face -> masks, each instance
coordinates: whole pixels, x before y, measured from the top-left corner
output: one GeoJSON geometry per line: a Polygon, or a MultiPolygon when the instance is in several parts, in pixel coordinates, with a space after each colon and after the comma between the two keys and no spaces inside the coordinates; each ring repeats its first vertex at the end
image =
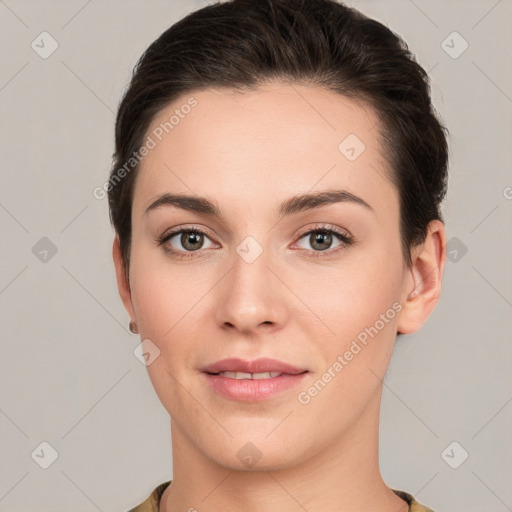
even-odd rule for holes
{"type": "MultiPolygon", "coordinates": [[[[413,284],[402,255],[399,227],[399,198],[379,146],[377,116],[370,107],[321,88],[272,83],[251,92],[208,89],[185,96],[157,114],[147,133],[157,144],[142,161],[135,187],[132,214],[132,240],[129,278],[131,293],[125,303],[144,340],[151,340],[161,353],[147,368],[156,393],[172,418],[173,432],[184,437],[209,459],[230,468],[244,468],[243,450],[256,452],[260,468],[288,467],[347,437],[377,402],[407,296],[413,284]],[[253,380],[236,380],[232,374],[209,375],[204,368],[228,357],[248,362],[265,357],[280,361],[304,373],[253,380]],[[178,201],[170,195],[202,197],[212,204],[198,209],[194,201],[178,201]],[[167,135],[161,128],[178,109],[182,114],[167,135]],[[181,109],[193,95],[197,103],[193,109],[181,109]],[[308,201],[300,196],[332,192],[308,201]]],[[[279,369],[276,362],[270,367],[249,367],[256,371],[279,369]]]]}

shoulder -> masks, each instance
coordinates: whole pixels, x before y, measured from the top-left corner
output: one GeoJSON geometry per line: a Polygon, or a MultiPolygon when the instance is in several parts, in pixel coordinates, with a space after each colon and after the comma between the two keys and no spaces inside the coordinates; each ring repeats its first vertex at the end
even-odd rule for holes
{"type": "Polygon", "coordinates": [[[416,501],[414,497],[410,494],[403,491],[399,490],[392,489],[395,494],[396,494],[405,501],[409,504],[409,512],[434,512],[433,510],[423,505],[416,501]]]}
{"type": "Polygon", "coordinates": [[[166,488],[171,484],[171,480],[159,485],[155,488],[145,501],[141,503],[134,508],[131,509],[127,512],[159,512],[159,508],[160,500],[166,488]]]}

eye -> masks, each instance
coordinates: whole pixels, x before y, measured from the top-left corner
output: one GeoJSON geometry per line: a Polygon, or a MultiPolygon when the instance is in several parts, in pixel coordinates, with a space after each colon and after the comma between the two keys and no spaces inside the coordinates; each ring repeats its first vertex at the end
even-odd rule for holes
{"type": "MultiPolygon", "coordinates": [[[[163,246],[164,250],[172,256],[181,259],[199,256],[200,249],[211,248],[215,246],[205,230],[197,227],[191,228],[182,228],[184,227],[164,233],[157,241],[159,245],[163,246]],[[205,241],[208,241],[210,245],[205,246],[205,241]]],[[[314,257],[326,257],[344,249],[355,242],[350,234],[332,226],[322,225],[301,234],[299,241],[299,247],[303,248],[314,257]],[[309,243],[312,250],[302,246],[304,242],[309,243]],[[340,243],[332,249],[332,245],[336,240],[340,243]]]]}
{"type": "Polygon", "coordinates": [[[162,245],[166,251],[181,258],[192,257],[193,253],[205,248],[204,245],[205,240],[209,240],[213,244],[207,235],[206,232],[198,228],[180,228],[179,230],[175,230],[165,233],[158,241],[159,245],[162,245]]]}
{"type": "Polygon", "coordinates": [[[312,250],[302,247],[313,253],[312,256],[317,257],[323,257],[324,255],[331,255],[336,252],[345,248],[353,243],[353,240],[351,236],[348,232],[343,232],[330,226],[319,226],[319,227],[312,229],[301,235],[299,242],[304,242],[309,243],[312,250]],[[339,244],[333,249],[330,248],[337,238],[339,244]]]}

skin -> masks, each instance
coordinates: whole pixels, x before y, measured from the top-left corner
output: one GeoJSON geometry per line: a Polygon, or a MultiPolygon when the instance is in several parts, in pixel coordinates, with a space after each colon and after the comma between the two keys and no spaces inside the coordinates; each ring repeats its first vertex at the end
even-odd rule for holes
{"type": "MultiPolygon", "coordinates": [[[[412,266],[405,264],[401,248],[398,193],[389,178],[391,171],[381,153],[378,133],[380,126],[375,112],[368,106],[322,88],[273,82],[244,94],[230,89],[207,89],[192,93],[198,104],[142,161],[134,191],[129,282],[126,278],[117,236],[114,241],[113,254],[120,294],[131,320],[136,322],[142,340],[151,339],[161,353],[146,369],[159,398],[170,415],[173,455],[173,481],[162,497],[160,511],[280,511],[355,511],[406,512],[407,504],[389,489],[380,475],[378,456],[378,433],[382,383],[391,356],[397,331],[407,334],[419,330],[438,303],[445,256],[445,232],[442,222],[431,221],[425,243],[412,249],[412,266]],[[254,403],[228,400],[207,387],[198,368],[226,357],[249,359],[272,357],[310,371],[299,386],[268,400],[254,403]],[[323,375],[366,327],[371,326],[397,302],[402,308],[307,405],[296,398],[323,375]],[[280,218],[278,205],[294,195],[341,188],[365,200],[372,209],[353,202],[339,202],[280,218]],[[193,257],[181,260],[167,253],[156,240],[173,227],[203,227],[209,234],[196,243],[197,251],[187,250],[193,257]],[[144,215],[145,209],[165,192],[204,196],[218,204],[224,220],[170,206],[161,206],[144,215]],[[314,236],[301,234],[325,224],[352,236],[355,243],[345,246],[336,236],[317,247],[314,236]],[[352,132],[365,144],[365,151],[353,162],[338,150],[339,144],[352,132]],[[247,263],[235,250],[247,236],[252,236],[264,251],[253,263],[247,263]],[[250,468],[236,454],[250,441],[262,457],[250,468]]],[[[151,124],[148,134],[193,95],[189,93],[162,110],[151,124]]],[[[186,254],[179,234],[166,244],[186,254]]]]}

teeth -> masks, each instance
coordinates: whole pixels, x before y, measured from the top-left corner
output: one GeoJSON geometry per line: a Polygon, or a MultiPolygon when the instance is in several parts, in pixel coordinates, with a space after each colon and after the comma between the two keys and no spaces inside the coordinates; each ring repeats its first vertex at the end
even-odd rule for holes
{"type": "Polygon", "coordinates": [[[280,376],[283,373],[279,372],[262,372],[258,373],[236,372],[225,371],[223,372],[219,372],[218,375],[230,378],[237,379],[249,379],[254,380],[271,378],[280,376]]]}

